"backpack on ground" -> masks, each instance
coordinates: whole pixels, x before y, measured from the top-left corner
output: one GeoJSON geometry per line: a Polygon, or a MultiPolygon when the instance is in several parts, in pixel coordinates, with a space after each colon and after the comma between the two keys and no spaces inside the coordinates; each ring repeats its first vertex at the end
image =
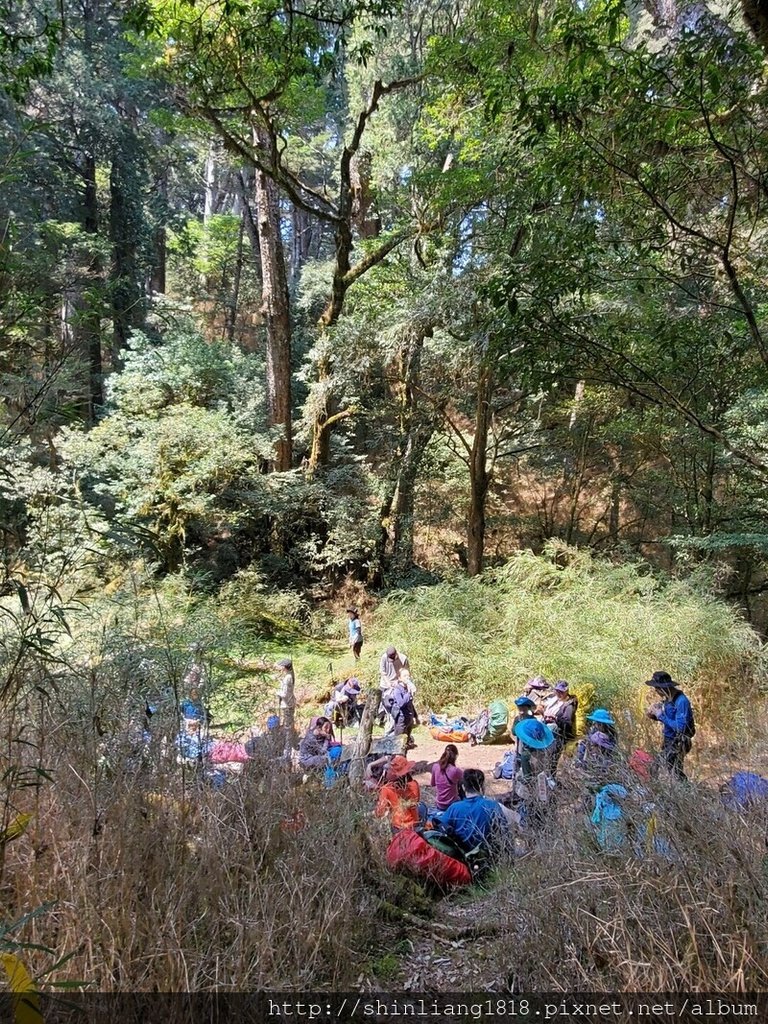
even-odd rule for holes
{"type": "Polygon", "coordinates": [[[494,779],[502,779],[508,781],[512,781],[515,777],[517,771],[518,761],[517,751],[512,750],[505,752],[501,762],[496,765],[493,772],[494,779]]]}
{"type": "Polygon", "coordinates": [[[508,739],[509,709],[505,701],[501,700],[496,700],[489,705],[488,710],[488,733],[482,742],[489,743],[503,742],[508,739]]]}

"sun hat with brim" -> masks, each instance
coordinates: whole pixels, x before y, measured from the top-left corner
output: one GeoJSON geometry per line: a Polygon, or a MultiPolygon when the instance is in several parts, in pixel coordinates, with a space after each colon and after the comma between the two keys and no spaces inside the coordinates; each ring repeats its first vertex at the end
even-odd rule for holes
{"type": "Polygon", "coordinates": [[[650,680],[645,681],[645,685],[658,689],[668,689],[677,688],[678,682],[674,681],[668,672],[664,671],[655,671],[650,680]]]}
{"type": "Polygon", "coordinates": [[[611,726],[615,726],[615,721],[611,714],[604,708],[598,708],[585,717],[587,721],[590,721],[611,726]]]}
{"type": "Polygon", "coordinates": [[[276,662],[277,667],[283,668],[287,669],[292,667],[292,660],[288,658],[284,658],[276,662]]]}
{"type": "Polygon", "coordinates": [[[533,689],[540,690],[544,690],[549,689],[549,685],[543,676],[537,676],[527,681],[527,686],[533,689]]]}
{"type": "Polygon", "coordinates": [[[569,685],[567,681],[561,680],[554,685],[554,690],[558,692],[569,692],[569,685]]]}
{"type": "Polygon", "coordinates": [[[514,725],[513,732],[518,739],[527,746],[533,749],[546,749],[554,743],[554,734],[548,726],[536,719],[531,718],[522,720],[514,725]]]}
{"type": "Polygon", "coordinates": [[[535,702],[528,697],[522,696],[515,699],[514,703],[517,707],[522,708],[531,708],[536,706],[535,702]]]}
{"type": "Polygon", "coordinates": [[[397,755],[393,757],[387,770],[387,779],[391,781],[404,776],[412,772],[416,766],[416,762],[410,761],[402,755],[397,755]]]}

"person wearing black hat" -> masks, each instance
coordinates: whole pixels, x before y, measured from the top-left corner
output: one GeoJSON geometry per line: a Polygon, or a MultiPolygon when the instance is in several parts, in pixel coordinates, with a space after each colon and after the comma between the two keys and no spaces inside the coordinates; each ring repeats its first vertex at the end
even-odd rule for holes
{"type": "Polygon", "coordinates": [[[668,673],[660,670],[653,673],[651,679],[646,681],[645,685],[652,687],[661,699],[647,710],[648,717],[661,722],[663,726],[662,760],[671,773],[680,780],[688,781],[683,769],[685,757],[691,748],[691,741],[696,732],[693,711],[689,700],[668,673]]]}
{"type": "Polygon", "coordinates": [[[361,650],[363,645],[363,632],[358,610],[355,608],[351,607],[346,609],[347,614],[349,618],[348,624],[349,644],[351,650],[356,661],[360,659],[361,650]]]}

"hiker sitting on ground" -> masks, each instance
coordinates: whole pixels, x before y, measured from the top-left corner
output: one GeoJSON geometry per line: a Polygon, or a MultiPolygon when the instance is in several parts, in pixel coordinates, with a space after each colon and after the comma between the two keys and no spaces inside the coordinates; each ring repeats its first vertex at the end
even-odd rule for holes
{"type": "Polygon", "coordinates": [[[196,688],[192,688],[189,693],[189,696],[180,702],[180,711],[184,719],[190,720],[194,719],[206,724],[210,724],[212,718],[203,703],[200,690],[196,688]]]}
{"type": "Polygon", "coordinates": [[[425,808],[420,804],[421,796],[419,784],[414,779],[412,773],[416,764],[397,754],[392,759],[386,771],[384,784],[381,789],[375,813],[377,817],[387,817],[393,830],[412,828],[425,817],[425,808]]]}
{"type": "Polygon", "coordinates": [[[647,710],[648,717],[660,721],[663,727],[662,761],[673,775],[680,780],[688,781],[683,769],[684,760],[691,748],[691,741],[695,733],[695,727],[693,711],[689,700],[676,683],[666,671],[656,671],[646,685],[654,689],[660,700],[647,710]]]}
{"type": "Polygon", "coordinates": [[[267,717],[265,728],[254,727],[250,730],[250,734],[244,744],[246,751],[250,757],[272,758],[280,755],[284,747],[284,741],[279,716],[274,713],[267,717]]]}
{"type": "Polygon", "coordinates": [[[552,750],[551,759],[551,774],[555,774],[559,760],[567,743],[576,737],[576,713],[578,705],[578,699],[569,692],[569,684],[563,680],[559,680],[553,688],[555,697],[554,701],[548,704],[544,715],[545,722],[553,731],[555,738],[555,744],[552,750]]]}
{"type": "Polygon", "coordinates": [[[355,661],[359,661],[363,642],[363,632],[358,610],[354,607],[346,608],[346,612],[349,618],[348,627],[349,646],[353,654],[355,661]]]}
{"type": "Polygon", "coordinates": [[[201,723],[199,719],[185,719],[176,740],[176,744],[183,759],[201,761],[209,755],[211,747],[211,741],[209,737],[201,733],[201,723]]]}
{"type": "Polygon", "coordinates": [[[519,722],[528,719],[534,718],[536,709],[536,703],[529,695],[524,695],[515,699],[514,703],[518,713],[514,717],[510,731],[514,731],[514,726],[519,722]]]}
{"type": "Polygon", "coordinates": [[[463,772],[463,781],[466,797],[450,805],[446,811],[434,815],[435,820],[452,836],[458,841],[467,854],[479,846],[484,854],[493,856],[498,853],[508,832],[507,819],[498,802],[484,795],[485,775],[480,769],[469,768],[463,772]]]}
{"type": "Polygon", "coordinates": [[[364,778],[364,788],[371,793],[380,790],[385,783],[386,779],[386,772],[391,760],[391,755],[387,754],[379,756],[369,754],[366,763],[364,778]]]}
{"type": "Polygon", "coordinates": [[[538,675],[528,680],[523,690],[523,695],[532,699],[537,706],[541,706],[552,694],[552,689],[545,677],[538,675]]]}
{"type": "Polygon", "coordinates": [[[529,784],[534,777],[547,768],[549,763],[549,754],[556,742],[554,733],[548,726],[532,716],[518,721],[513,727],[513,734],[517,742],[518,765],[524,782],[529,784]]]}
{"type": "Polygon", "coordinates": [[[436,807],[438,811],[444,811],[452,804],[464,797],[462,782],[464,772],[457,767],[458,749],[455,744],[447,744],[439,760],[432,765],[431,774],[431,785],[436,789],[436,807]]]}
{"type": "Polygon", "coordinates": [[[585,717],[588,724],[588,735],[579,743],[576,758],[576,764],[581,768],[588,770],[595,769],[599,772],[603,772],[615,763],[618,753],[618,744],[614,717],[605,708],[598,708],[585,717]]]}
{"type": "Polygon", "coordinates": [[[327,762],[327,753],[332,739],[332,725],[328,718],[321,716],[312,721],[308,730],[301,742],[299,750],[299,764],[303,769],[314,770],[325,769],[327,762]]]}

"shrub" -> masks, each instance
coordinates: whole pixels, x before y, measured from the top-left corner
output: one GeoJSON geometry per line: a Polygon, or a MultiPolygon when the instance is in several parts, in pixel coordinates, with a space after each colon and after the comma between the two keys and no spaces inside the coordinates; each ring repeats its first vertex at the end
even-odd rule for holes
{"type": "Polygon", "coordinates": [[[529,676],[541,673],[551,679],[568,678],[575,692],[594,693],[594,700],[638,708],[646,696],[641,684],[656,668],[665,668],[685,683],[692,683],[700,701],[708,706],[721,701],[723,686],[737,686],[743,692],[765,678],[759,638],[731,607],[678,581],[662,582],[639,563],[617,566],[583,552],[552,546],[543,557],[523,551],[501,568],[479,577],[394,593],[379,606],[370,629],[365,665],[371,675],[376,672],[373,655],[391,642],[408,653],[423,701],[437,707],[484,703],[497,696],[514,697],[529,676]]]}

